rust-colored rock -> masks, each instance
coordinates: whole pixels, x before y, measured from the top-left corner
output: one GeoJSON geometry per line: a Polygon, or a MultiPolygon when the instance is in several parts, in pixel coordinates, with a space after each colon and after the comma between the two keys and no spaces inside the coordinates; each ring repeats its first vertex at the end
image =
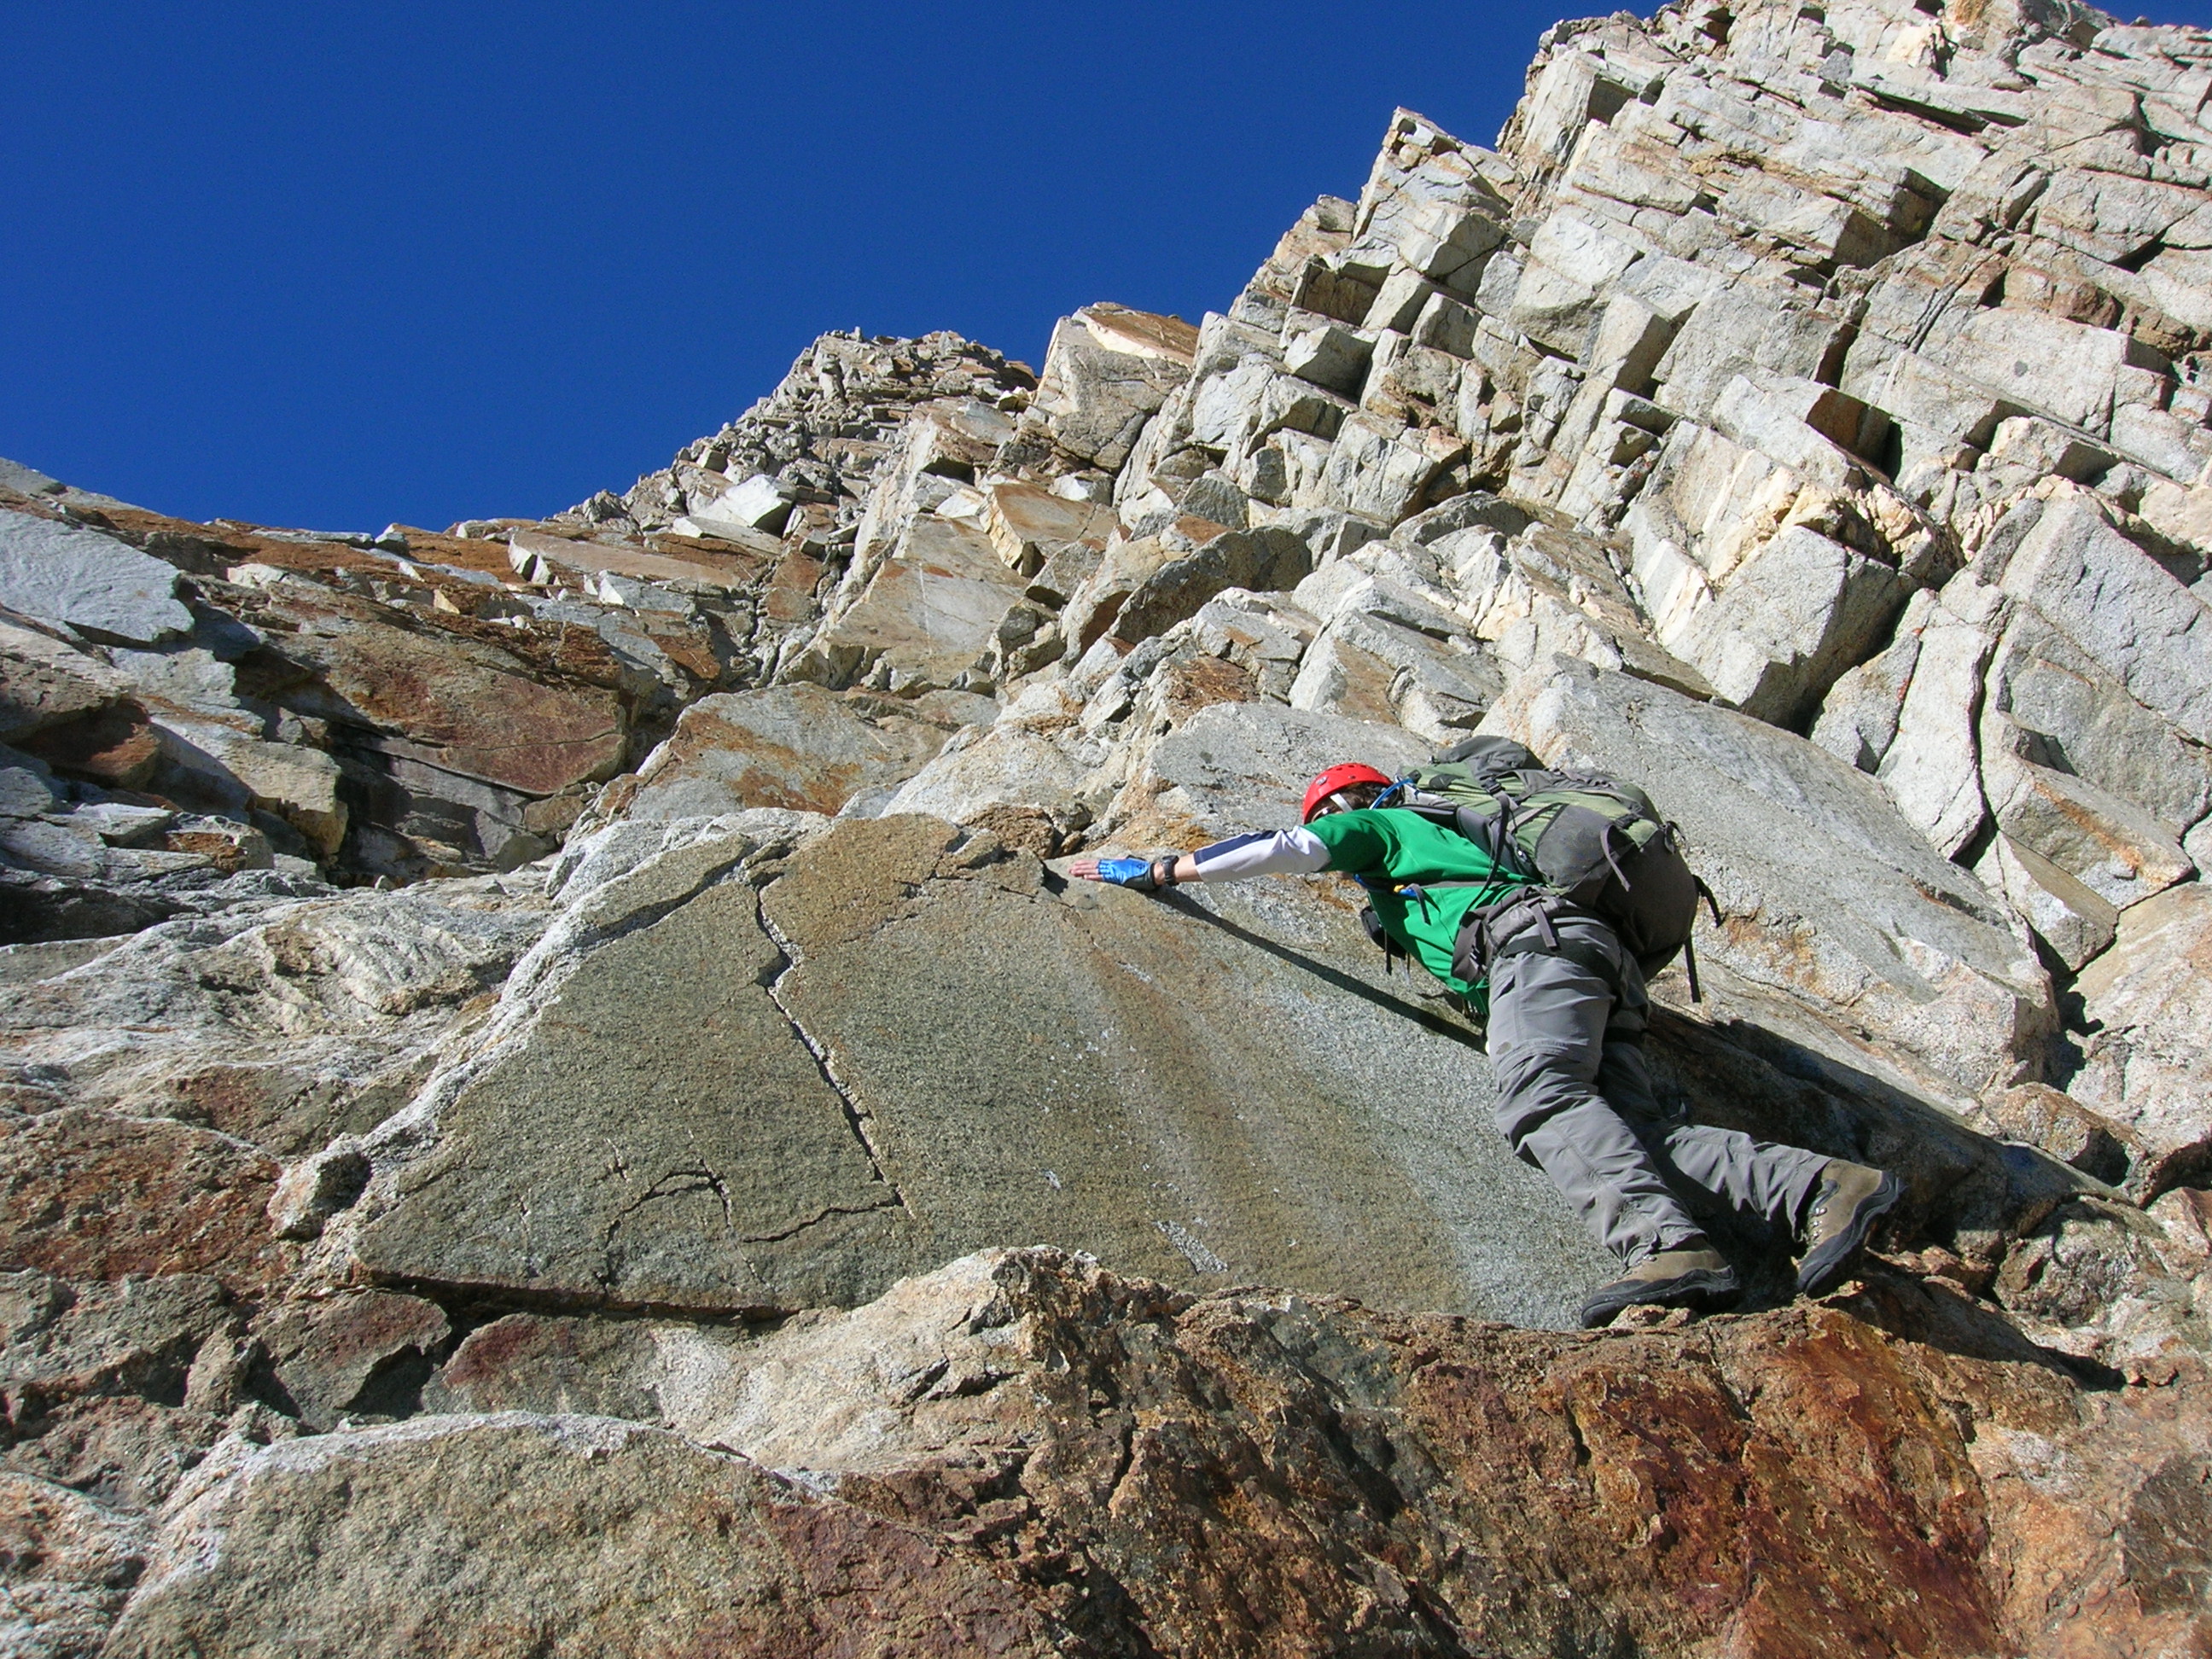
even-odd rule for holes
{"type": "Polygon", "coordinates": [[[17,1652],[43,1659],[96,1654],[112,1617],[140,1572],[152,1530],[141,1516],[117,1512],[82,1494],[33,1476],[0,1474],[0,1639],[9,1639],[17,1652]]]}
{"type": "Polygon", "coordinates": [[[71,1109],[0,1127],[0,1270],[33,1268],[72,1279],[113,1279],[143,1274],[208,1273],[238,1289],[263,1286],[289,1270],[289,1254],[272,1237],[264,1212],[279,1171],[273,1161],[221,1134],[176,1122],[127,1118],[90,1109],[71,1109]]]}
{"type": "Polygon", "coordinates": [[[374,1291],[285,1306],[261,1323],[257,1333],[268,1351],[270,1372],[291,1409],[311,1429],[327,1430],[351,1411],[399,1414],[410,1411],[431,1365],[430,1355],[444,1344],[451,1332],[445,1314],[434,1304],[410,1296],[374,1291]]]}
{"type": "Polygon", "coordinates": [[[221,1057],[200,1065],[177,1068],[131,1103],[135,1109],[206,1126],[287,1158],[316,1151],[337,1134],[365,1132],[405,1103],[428,1069],[428,1056],[408,1055],[385,1071],[369,1073],[221,1057]]]}
{"type": "MultiPolygon", "coordinates": [[[[449,1652],[1055,1652],[1206,1656],[1342,1653],[1938,1655],[2194,1652],[2212,1632],[2203,1596],[2212,1387],[2194,1364],[2136,1385],[2095,1388],[1961,1298],[1883,1272],[1832,1304],[1593,1337],[1246,1291],[1195,1297],[1046,1249],[971,1256],[854,1310],[691,1364],[670,1411],[684,1437],[586,1417],[445,1418],[230,1454],[181,1492],[111,1652],[401,1652],[434,1623],[449,1652]],[[436,1565],[453,1550],[470,1561],[465,1600],[436,1565]]],[[[504,1321],[476,1355],[546,1353],[550,1327],[504,1321]]],[[[642,1366],[646,1345],[556,1343],[571,1363],[642,1366]]]]}
{"type": "Polygon", "coordinates": [[[92,715],[124,692],[128,681],[94,659],[14,613],[0,613],[0,739],[20,748],[27,737],[46,728],[92,715]]]}
{"type": "Polygon", "coordinates": [[[15,1419],[9,1426],[17,1438],[5,1454],[9,1468],[87,1493],[127,1513],[153,1510],[165,1502],[187,1473],[200,1462],[225,1431],[224,1419],[197,1408],[167,1406],[132,1395],[94,1395],[64,1400],[15,1419]]]}
{"type": "Polygon", "coordinates": [[[63,773],[113,788],[131,788],[145,782],[155,772],[161,760],[160,744],[143,711],[134,703],[119,701],[79,717],[58,721],[19,741],[19,746],[63,773]]]}
{"type": "Polygon", "coordinates": [[[472,641],[434,638],[409,629],[368,624],[375,609],[364,602],[337,595],[278,601],[255,620],[283,628],[283,654],[318,675],[328,692],[318,713],[387,732],[399,733],[444,769],[533,795],[550,794],[586,778],[607,775],[619,763],[625,747],[622,712],[614,695],[597,688],[549,684],[527,677],[507,653],[472,641]]]}
{"type": "Polygon", "coordinates": [[[2204,1570],[2191,1519],[2203,1507],[2212,1395],[2200,1368],[2172,1370],[2162,1386],[2095,1389],[1963,1299],[1882,1273],[1857,1298],[1655,1331],[1577,1336],[1238,1292],[1194,1300],[1042,1251],[970,1257],[827,1326],[775,1339],[742,1357],[726,1416],[692,1431],[781,1466],[810,1468],[842,1497],[934,1524],[1015,1562],[1081,1563],[1116,1586],[1120,1639],[1174,1653],[1642,1651],[1784,1655],[2185,1651],[2212,1630],[2189,1592],[2204,1570]]]}
{"type": "Polygon", "coordinates": [[[655,1346],[645,1321],[512,1314],[472,1331],[423,1390],[424,1409],[435,1413],[526,1411],[613,1416],[634,1420],[658,1421],[660,1414],[648,1381],[657,1366],[655,1346]]]}

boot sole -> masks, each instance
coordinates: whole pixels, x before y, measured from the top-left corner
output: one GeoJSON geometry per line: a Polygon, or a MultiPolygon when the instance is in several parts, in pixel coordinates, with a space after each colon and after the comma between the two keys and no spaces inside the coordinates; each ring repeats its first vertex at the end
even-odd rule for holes
{"type": "Polygon", "coordinates": [[[1882,1183],[1858,1206],[1846,1228],[1801,1264],[1796,1279],[1800,1294],[1809,1297],[1824,1295],[1845,1277],[1847,1270],[1864,1246],[1876,1223],[1899,1203],[1905,1193],[1904,1184],[1895,1174],[1885,1173],[1882,1183]]]}
{"type": "Polygon", "coordinates": [[[1670,1279],[1636,1285],[1633,1290],[1609,1297],[1601,1291],[1583,1303],[1580,1316],[1583,1328],[1600,1328],[1631,1306],[1689,1307],[1708,1309],[1729,1305],[1741,1297],[1741,1280],[1732,1268],[1718,1271],[1703,1269],[1670,1279]]]}

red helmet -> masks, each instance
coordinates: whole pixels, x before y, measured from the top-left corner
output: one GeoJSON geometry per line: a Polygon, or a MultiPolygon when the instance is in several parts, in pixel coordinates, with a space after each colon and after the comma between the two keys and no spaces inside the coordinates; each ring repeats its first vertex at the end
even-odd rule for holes
{"type": "Polygon", "coordinates": [[[1330,796],[1351,786],[1370,784],[1387,787],[1393,781],[1381,771],[1357,763],[1335,765],[1322,771],[1311,781],[1305,792],[1302,809],[1302,823],[1310,823],[1330,796]]]}

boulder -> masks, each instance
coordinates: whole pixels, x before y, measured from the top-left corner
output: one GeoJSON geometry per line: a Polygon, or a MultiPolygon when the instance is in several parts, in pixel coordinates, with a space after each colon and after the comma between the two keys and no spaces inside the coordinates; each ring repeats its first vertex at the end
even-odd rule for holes
{"type": "Polygon", "coordinates": [[[1231,587],[1261,592],[1289,590],[1310,571],[1312,556],[1305,541],[1289,528],[1273,526],[1215,535],[1188,554],[1165,559],[1133,585],[1114,614],[1110,634],[1123,644],[1136,645],[1194,614],[1206,600],[1231,587]]]}
{"type": "Polygon", "coordinates": [[[1998,391],[1972,377],[1966,368],[1955,368],[1869,333],[1850,346],[1838,384],[1844,392],[1903,426],[1942,440],[1980,446],[1988,444],[2002,422],[2016,413],[2016,406],[1998,391]]]}
{"type": "Polygon", "coordinates": [[[1799,495],[1802,483],[1793,471],[1707,427],[1680,420],[1670,428],[1650,468],[1649,479],[1621,523],[1632,546],[1630,568],[1643,609],[1661,637],[1684,625],[1784,521],[1799,495]]]}
{"type": "MultiPolygon", "coordinates": [[[[79,1492],[125,1516],[157,1509],[224,1436],[228,1418],[206,1406],[233,1415],[242,1401],[234,1388],[212,1389],[204,1402],[188,1389],[186,1404],[173,1407],[126,1391],[97,1393],[56,1402],[37,1402],[40,1408],[23,1420],[21,1434],[7,1455],[12,1471],[79,1492]]],[[[209,1346],[229,1347],[228,1339],[219,1334],[209,1346]]]]}
{"type": "Polygon", "coordinates": [[[244,872],[227,881],[243,890],[100,953],[87,970],[65,968],[0,992],[0,1063],[60,1083],[70,1100],[125,1114],[118,1151],[136,1134],[179,1157],[201,1146],[236,1176],[264,1166],[234,1162],[249,1144],[289,1159],[313,1151],[343,1133],[367,1131],[406,1101],[431,1067],[435,1046],[544,930],[545,907],[528,877],[394,892],[364,890],[304,900],[252,885],[270,872],[244,872]]]}
{"type": "Polygon", "coordinates": [[[2044,857],[2114,907],[2124,908],[2195,873],[2194,864],[2177,841],[2167,836],[2148,811],[2081,779],[2024,758],[2032,743],[1993,710],[1982,721],[1982,781],[1992,816],[2008,837],[2044,857]]]}
{"type": "Polygon", "coordinates": [[[191,613],[178,597],[176,569],[90,527],[0,507],[0,605],[44,621],[87,631],[100,637],[131,644],[155,644],[190,632],[194,625],[191,613]]]}
{"type": "Polygon", "coordinates": [[[1486,191],[1468,190],[1460,200],[1441,196],[1412,206],[1393,224],[1398,257],[1409,272],[1468,295],[1477,293],[1490,255],[1508,239],[1502,210],[1504,204],[1486,191]]]}
{"type": "Polygon", "coordinates": [[[290,1413],[313,1431],[328,1431],[351,1413],[408,1414],[431,1367],[431,1356],[443,1346],[452,1333],[446,1316],[435,1304],[416,1297],[371,1291],[284,1306],[258,1323],[257,1333],[266,1351],[271,1376],[290,1413]]]}
{"type": "Polygon", "coordinates": [[[1853,398],[1815,380],[1760,373],[1756,379],[1739,374],[1723,387],[1710,415],[1714,426],[1735,441],[1761,452],[1814,482],[1841,489],[1865,483],[1866,476],[1850,459],[1854,455],[1879,453],[1888,422],[1853,398]]]}
{"type": "Polygon", "coordinates": [[[1179,319],[1102,303],[1085,307],[1056,325],[1031,409],[1056,447],[1079,459],[1112,471],[1127,459],[1145,423],[1188,377],[1196,349],[1198,331],[1179,319]]]}
{"type": "Polygon", "coordinates": [[[1024,577],[1036,577],[1055,556],[1065,550],[1102,550],[1115,525],[1113,510],[1103,502],[1069,498],[1037,485],[1012,483],[992,486],[981,527],[1011,567],[1024,577]]]}
{"type": "Polygon", "coordinates": [[[2084,967],[2076,981],[2087,1030],[2081,1070],[2065,1085],[2068,1094],[2126,1130],[2141,1149],[2129,1185],[2148,1196],[2180,1182],[2198,1182],[2212,1160],[2212,1109],[2203,1091],[2208,985],[2212,985],[2212,890],[2191,883],[2175,886],[2119,914],[2113,946],[2084,967]]]}
{"type": "Polygon", "coordinates": [[[1890,645],[1847,672],[1833,684],[1808,734],[1812,741],[1863,771],[1877,770],[1896,738],[1907,690],[1917,668],[1923,631],[1934,596],[1921,589],[1909,599],[1890,645]]]}
{"type": "Polygon", "coordinates": [[[167,717],[155,722],[173,793],[187,798],[200,791],[242,816],[254,810],[273,814],[296,830],[316,857],[327,860],[339,853],[350,817],[339,763],[320,750],[305,744],[268,742],[220,722],[167,717]]]}
{"type": "Polygon", "coordinates": [[[1622,276],[1643,252],[1636,241],[1613,234],[1577,214],[1562,210],[1550,215],[1536,228],[1505,320],[1533,340],[1570,358],[1582,358],[1600,310],[1597,296],[1622,276]]]}
{"type": "Polygon", "coordinates": [[[1762,546],[1733,573],[1717,597],[1680,626],[1661,631],[1660,642],[1700,672],[1718,696],[1755,717],[1787,727],[1803,720],[1844,670],[1869,653],[1903,600],[1904,586],[1894,569],[1802,526],[1790,526],[1762,546]]]}
{"type": "Polygon", "coordinates": [[[1079,657],[1102,640],[1132,594],[1177,556],[1177,550],[1159,537],[1148,535],[1133,538],[1117,538],[1109,542],[1101,558],[1069,597],[1062,611],[1059,625],[1071,656],[1079,657]]]}
{"type": "Polygon", "coordinates": [[[2049,981],[1991,896],[1966,872],[1938,856],[1869,777],[1798,736],[1621,675],[1565,667],[1515,685],[1483,725],[1528,743],[1548,763],[1589,766],[1638,781],[1686,834],[1693,865],[1714,889],[1725,921],[1718,929],[1699,928],[1698,952],[1813,1009],[1843,1048],[1879,1053],[1938,1097],[1960,1101],[2034,1074],[2057,1018],[2049,981]]]}
{"type": "Polygon", "coordinates": [[[1431,758],[1433,745],[1401,727],[1320,711],[1296,710],[1269,703],[1226,702],[1202,709],[1152,746],[1112,817],[1111,827],[1124,836],[1188,847],[1255,829],[1294,823],[1306,781],[1330,765],[1357,759],[1395,776],[1431,758]]]}
{"type": "Polygon", "coordinates": [[[2144,707],[2197,744],[2212,744],[2212,614],[2204,599],[2109,525],[2090,500],[2077,492],[2059,493],[2033,517],[2031,527],[2004,553],[2002,543],[1994,543],[1982,577],[2032,606],[2144,707]]]}
{"type": "Polygon", "coordinates": [[[2126,1177],[2134,1143],[2127,1131],[2060,1091],[2039,1083],[2016,1086],[1978,1103],[1972,1120],[1990,1134],[2033,1146],[2104,1182],[2117,1184],[2126,1177]]]}
{"type": "Polygon", "coordinates": [[[477,1328],[422,1389],[423,1409],[433,1413],[487,1413],[521,1410],[560,1414],[583,1413],[657,1423],[663,1418],[655,1385],[666,1372],[660,1361],[664,1346],[678,1348],[709,1340],[711,1328],[664,1322],[511,1314],[477,1328]]]}
{"type": "Polygon", "coordinates": [[[1986,695],[1990,707],[2027,739],[2031,756],[2147,810],[2169,837],[2178,838],[2212,811],[2212,748],[2189,736],[2130,694],[2116,676],[2032,606],[2016,607],[1988,666],[1986,695]]]}
{"type": "Polygon", "coordinates": [[[152,1543],[152,1529],[143,1516],[112,1508],[60,1485],[25,1474],[0,1472],[0,1593],[5,1595],[5,1611],[0,1611],[0,1644],[28,1659],[86,1659],[99,1653],[112,1621],[141,1571],[152,1543]]]}
{"type": "Polygon", "coordinates": [[[291,705],[347,729],[365,768],[398,770],[409,763],[434,770],[423,793],[470,803],[468,783],[537,797],[611,775],[623,757],[627,738],[623,708],[614,692],[590,684],[546,683],[503,651],[478,641],[392,625],[379,606],[335,594],[301,599],[287,590],[260,615],[282,633],[282,658],[316,677],[317,684],[289,692],[291,705]],[[448,789],[446,775],[464,781],[448,789]]]}
{"type": "Polygon", "coordinates": [[[1889,739],[1873,768],[1900,811],[1947,858],[1960,851],[1979,833],[1988,817],[1982,786],[1979,722],[1984,674],[2003,613],[2002,599],[1964,573],[1945,590],[1945,600],[1923,609],[1911,644],[1899,643],[1890,673],[1902,668],[1907,674],[1889,739]]]}
{"type": "Polygon", "coordinates": [[[2202,1216],[2180,1212],[2170,1194],[2152,1210],[2166,1212],[2163,1218],[2114,1199],[2085,1195],[2055,1209],[2011,1250],[1990,1292],[2024,1334],[2051,1349],[2139,1375],[2162,1375],[2179,1356],[2204,1345],[2212,1320],[2212,1300],[2203,1296],[2202,1216]]]}
{"type": "Polygon", "coordinates": [[[1397,723],[1441,747],[1455,740],[1455,734],[1477,723],[1503,687],[1504,676],[1464,634],[1453,643],[1360,608],[1340,612],[1309,649],[1286,699],[1295,708],[1322,710],[1358,719],[1397,723]]]}
{"type": "Polygon", "coordinates": [[[1613,568],[1602,548],[1582,537],[1533,525],[1509,543],[1496,532],[1477,526],[1440,538],[1435,544],[1459,598],[1458,609],[1474,619],[1474,633],[1513,672],[1528,672],[1563,655],[1637,675],[1707,698],[1713,690],[1697,670],[1659,646],[1651,639],[1644,611],[1613,568]]]}
{"type": "Polygon", "coordinates": [[[909,694],[955,685],[984,656],[1006,615],[1022,597],[1024,584],[981,530],[951,520],[927,516],[916,521],[869,582],[857,602],[823,628],[788,671],[789,678],[841,687],[865,679],[889,690],[909,694]]]}
{"type": "Polygon", "coordinates": [[[1364,413],[1346,419],[1310,500],[1297,504],[1339,508],[1386,526],[1394,525],[1421,507],[1431,483],[1464,451],[1464,444],[1437,427],[1410,431],[1364,413]]]}
{"type": "MultiPolygon", "coordinates": [[[[1239,1275],[1558,1322],[1603,1268],[1549,1194],[1465,1104],[1488,1087],[1480,1048],[1442,1016],[1341,966],[1371,957],[1342,909],[1281,892],[1257,893],[1225,916],[1045,881],[1036,861],[923,817],[846,822],[805,847],[754,907],[750,886],[723,880],[591,952],[436,1101],[422,1121],[388,1134],[351,1245],[367,1272],[406,1283],[511,1286],[614,1304],[768,1310],[866,1300],[896,1275],[1008,1235],[1052,1238],[1189,1283],[1239,1275]],[[1302,1104],[1240,1117],[1233,1102],[1255,1094],[1302,1104]]],[[[1304,774],[1272,777],[1267,794],[1294,798],[1304,774]]],[[[1331,723],[1298,716],[1310,742],[1331,723]]],[[[1267,800],[1238,803],[1263,823],[1267,800]]]]}
{"type": "Polygon", "coordinates": [[[957,823],[976,824],[996,808],[1035,809],[1061,826],[1071,829],[1089,819],[1091,809],[1079,802],[1091,774],[1103,757],[1103,745],[1079,739],[1063,729],[1065,720],[1050,718],[1034,723],[1009,716],[987,727],[969,728],[882,802],[878,816],[926,815],[957,823]]]}
{"type": "Polygon", "coordinates": [[[756,1655],[834,1642],[855,1654],[1052,1653],[1054,1622],[982,1565],[921,1532],[833,1499],[815,1498],[742,1458],[704,1449],[671,1434],[604,1418],[503,1415],[425,1418],[401,1425],[256,1447],[236,1443],[207,1466],[168,1515],[162,1541],[103,1651],[116,1656],[199,1655],[399,1656],[441,1646],[641,1659],[682,1650],[756,1655]]]}
{"type": "Polygon", "coordinates": [[[0,1345],[8,1353],[8,1373],[17,1384],[52,1394],[94,1390],[135,1382],[157,1389],[180,1386],[200,1345],[232,1317],[232,1298],[218,1279],[203,1273],[179,1273],[87,1279],[78,1284],[37,1270],[15,1270],[6,1274],[0,1345]]]}
{"type": "MultiPolygon", "coordinates": [[[[353,1203],[372,1173],[369,1161],[349,1136],[341,1136],[284,1169],[265,1212],[278,1237],[303,1240],[318,1237],[331,1216],[353,1203]]],[[[380,1117],[362,1127],[372,1127],[380,1117]]]]}
{"type": "Polygon", "coordinates": [[[1550,1195],[1522,1173],[1467,1101],[1487,1086],[1480,1050],[1437,1016],[1333,964],[1367,957],[1340,911],[1266,887],[1183,909],[1082,884],[1055,894],[1018,858],[948,881],[927,872],[958,866],[944,830],[926,819],[890,819],[839,830],[809,846],[763,897],[764,915],[791,945],[797,965],[779,992],[854,1097],[892,1181],[942,1260],[986,1237],[1040,1236],[1188,1283],[1254,1275],[1401,1304],[1522,1309],[1521,1316],[1555,1321],[1596,1264],[1550,1195]],[[1263,1121],[1234,1105],[1261,1093],[1282,1103],[1263,1121]],[[855,999],[860,963],[872,963],[878,991],[855,999]],[[854,905],[855,881],[876,884],[883,897],[854,905]],[[1496,1228],[1501,1208],[1521,1218],[1517,1231],[1496,1228]],[[919,903],[892,899],[920,882],[919,903]],[[953,1070],[927,1056],[964,1056],[953,1070]],[[1217,1008],[1200,986],[1231,999],[1217,1008]]]}
{"type": "Polygon", "coordinates": [[[1284,702],[1299,669],[1301,656],[1316,635],[1316,621],[1297,605],[1294,597],[1261,595],[1231,589],[1206,603],[1188,623],[1193,641],[1206,653],[1245,669],[1261,699],[1284,702]]]}
{"type": "Polygon", "coordinates": [[[894,788],[925,763],[945,744],[947,726],[920,717],[921,707],[893,705],[865,695],[840,695],[802,683],[706,697],[686,709],[668,739],[653,752],[632,779],[619,780],[600,800],[595,814],[653,820],[720,816],[753,807],[775,807],[833,814],[857,793],[894,788]]]}
{"type": "Polygon", "coordinates": [[[2005,398],[2097,436],[2107,432],[2112,422],[2116,379],[2129,367],[2149,367],[2155,360],[2146,347],[2124,333],[2032,310],[2000,307],[1968,311],[1949,338],[1931,343],[1926,355],[1963,376],[1988,385],[2005,398]]]}
{"type": "Polygon", "coordinates": [[[2069,971],[2077,971],[2112,942],[2119,913],[2114,903],[2031,847],[2001,832],[1991,838],[1987,851],[1973,867],[1978,878],[2006,904],[2069,971]]]}
{"type": "Polygon", "coordinates": [[[1344,398],[1357,399],[1366,380],[1376,342],[1370,335],[1318,317],[1305,328],[1291,327],[1284,344],[1284,366],[1292,376],[1344,398]]]}
{"type": "MultiPolygon", "coordinates": [[[[1816,380],[1826,358],[1845,331],[1836,319],[1806,308],[1782,291],[1740,283],[1726,287],[1698,301],[1685,316],[1673,340],[1654,372],[1662,387],[1656,398],[1669,410],[1697,419],[1705,419],[1736,376],[1749,372],[1816,380]]],[[[1844,392],[1864,398],[1846,382],[1844,392]]]]}
{"type": "Polygon", "coordinates": [[[733,527],[741,531],[764,531],[772,534],[781,530],[792,512],[791,495],[772,477],[756,473],[735,483],[723,492],[708,499],[690,501],[689,517],[711,532],[720,528],[733,527]]]}
{"type": "Polygon", "coordinates": [[[100,658],[21,623],[0,616],[0,741],[13,744],[45,729],[90,716],[129,696],[131,683],[100,658]]]}

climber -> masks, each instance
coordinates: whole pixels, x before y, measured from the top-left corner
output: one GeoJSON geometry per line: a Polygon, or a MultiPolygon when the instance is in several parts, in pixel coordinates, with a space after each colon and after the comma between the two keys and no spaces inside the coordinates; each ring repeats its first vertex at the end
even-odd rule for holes
{"type": "Polygon", "coordinates": [[[1741,1296],[1739,1274],[1691,1217],[1676,1190],[1695,1188],[1787,1231],[1799,1242],[1798,1291],[1819,1296],[1841,1280],[1878,1220],[1904,1193],[1895,1175],[1716,1127],[1670,1122],[1654,1097],[1641,1046],[1649,1011],[1643,969],[1605,920],[1569,902],[1449,823],[1377,800],[1399,787],[1377,769],[1350,763],[1325,769],[1305,791],[1300,829],[1238,836],[1179,856],[1078,860],[1071,874],[1152,893],[1184,884],[1330,871],[1360,879],[1381,931],[1487,1020],[1488,1048],[1497,1086],[1496,1121],[1519,1157],[1543,1170],[1600,1243],[1623,1260],[1626,1274],[1593,1291],[1580,1312],[1584,1326],[1601,1327],[1629,1305],[1724,1307],[1741,1296]]]}

